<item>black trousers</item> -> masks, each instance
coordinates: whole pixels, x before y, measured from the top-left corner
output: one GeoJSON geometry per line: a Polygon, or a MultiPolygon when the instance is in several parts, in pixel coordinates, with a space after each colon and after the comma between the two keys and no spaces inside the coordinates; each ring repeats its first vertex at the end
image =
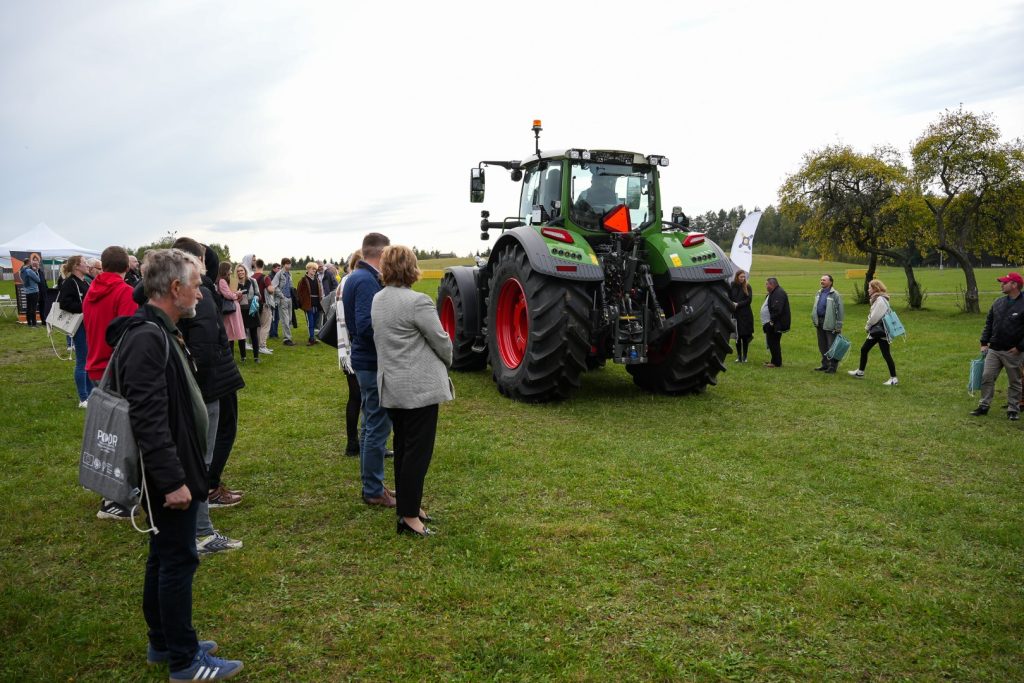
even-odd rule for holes
{"type": "Polygon", "coordinates": [[[198,640],[192,624],[192,589],[193,577],[199,562],[195,539],[198,502],[194,500],[188,510],[174,510],[163,507],[163,496],[154,496],[152,503],[152,521],[159,530],[158,534],[150,533],[150,550],[146,565],[143,598],[143,611],[148,627],[149,642],[155,649],[170,651],[169,667],[172,672],[190,666],[198,648],[198,640]]]}
{"type": "Polygon", "coordinates": [[[826,357],[826,354],[830,349],[835,340],[837,332],[833,331],[825,330],[820,326],[816,326],[818,347],[821,355],[821,362],[820,367],[824,368],[837,367],[839,362],[826,357]]]}
{"type": "MultiPolygon", "coordinates": [[[[250,327],[245,328],[252,346],[253,354],[254,358],[259,358],[259,344],[258,339],[259,327],[250,327]]],[[[243,360],[246,358],[246,340],[238,340],[240,356],[243,360]]]]}
{"type": "Polygon", "coordinates": [[[40,292],[26,294],[26,319],[29,326],[36,326],[36,321],[37,311],[38,311],[41,324],[46,322],[42,317],[42,312],[40,308],[40,292]]]}
{"type": "Polygon", "coordinates": [[[394,462],[397,503],[397,514],[403,517],[417,517],[421,508],[424,480],[431,461],[435,441],[438,412],[438,404],[412,409],[387,409],[393,425],[393,438],[394,462]]]}
{"type": "Polygon", "coordinates": [[[346,405],[346,433],[347,437],[346,452],[351,453],[358,452],[360,442],[358,430],[358,424],[361,402],[361,396],[357,377],[354,373],[350,374],[346,373],[346,377],[348,389],[348,397],[346,405]]]}
{"type": "Polygon", "coordinates": [[[775,331],[774,327],[766,323],[763,327],[767,345],[770,355],[770,362],[776,366],[782,366],[781,342],[782,334],[775,331]]]}
{"type": "Polygon", "coordinates": [[[238,406],[237,391],[220,398],[220,412],[212,459],[208,476],[210,490],[217,488],[221,483],[221,477],[228,458],[232,450],[237,434],[238,412],[238,406]]]}
{"type": "Polygon", "coordinates": [[[738,337],[736,344],[737,355],[739,360],[744,361],[747,359],[748,351],[750,342],[752,339],[752,335],[747,335],[749,336],[738,337]]]}
{"type": "Polygon", "coordinates": [[[877,344],[886,363],[891,377],[896,377],[896,370],[894,361],[892,357],[889,342],[884,338],[877,338],[869,337],[862,346],[860,352],[860,360],[859,369],[863,372],[866,368],[870,349],[877,344]]]}

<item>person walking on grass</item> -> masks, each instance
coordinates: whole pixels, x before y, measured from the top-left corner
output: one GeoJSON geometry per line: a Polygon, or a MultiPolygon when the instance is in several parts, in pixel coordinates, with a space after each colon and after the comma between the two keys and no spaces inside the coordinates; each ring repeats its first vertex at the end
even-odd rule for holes
{"type": "Polygon", "coordinates": [[[836,372],[839,361],[827,357],[827,353],[831,348],[837,335],[841,334],[844,317],[844,309],[841,295],[833,288],[833,279],[831,275],[825,274],[820,277],[821,288],[816,295],[811,317],[816,331],[818,347],[821,357],[820,365],[813,370],[832,374],[836,372]]]}
{"type": "Polygon", "coordinates": [[[764,363],[764,367],[773,368],[782,367],[781,339],[783,333],[789,331],[791,324],[791,312],[787,294],[774,277],[769,277],[766,281],[767,295],[761,308],[760,315],[767,346],[770,354],[770,361],[764,363]]]}
{"type": "Polygon", "coordinates": [[[1021,295],[1024,279],[1018,272],[1010,272],[1005,276],[997,279],[1004,295],[995,301],[989,310],[980,340],[980,350],[985,356],[979,405],[970,414],[976,416],[987,415],[994,396],[995,383],[1001,370],[1005,368],[1008,379],[1007,402],[1007,418],[1014,421],[1019,420],[1022,381],[1021,376],[1021,361],[1024,350],[1024,299],[1021,295]]]}
{"type": "Polygon", "coordinates": [[[129,406],[129,419],[145,466],[146,508],[157,531],[150,531],[142,604],[148,631],[148,663],[168,663],[171,681],[224,680],[243,669],[242,661],[216,658],[217,642],[199,640],[192,624],[192,586],[199,559],[195,540],[197,505],[207,497],[207,481],[203,455],[208,426],[206,410],[177,323],[195,315],[197,305],[202,299],[202,264],[193,256],[179,249],[152,250],[145,254],[143,288],[148,301],[132,317],[115,319],[107,331],[108,344],[120,347],[112,362],[118,365],[121,392],[129,406]]]}
{"type": "Polygon", "coordinates": [[[747,272],[738,269],[730,288],[730,297],[733,307],[733,316],[736,321],[736,333],[737,337],[736,348],[737,357],[734,362],[746,363],[749,345],[753,335],[753,318],[751,306],[752,298],[752,291],[747,278],[747,272]]]}
{"type": "Polygon", "coordinates": [[[360,447],[360,462],[363,500],[366,504],[393,508],[397,505],[394,496],[384,485],[384,463],[386,442],[392,426],[386,410],[381,404],[377,381],[378,361],[372,316],[372,305],[375,295],[383,289],[380,280],[380,260],[383,249],[390,244],[389,238],[379,233],[369,233],[364,237],[361,248],[362,257],[346,282],[342,296],[343,311],[351,345],[351,365],[355,372],[360,390],[363,431],[360,447]]]}
{"type": "Polygon", "coordinates": [[[860,362],[857,370],[848,371],[849,375],[858,378],[863,378],[867,365],[869,351],[877,344],[888,367],[890,378],[882,384],[889,386],[898,385],[895,364],[891,354],[890,340],[882,318],[890,311],[889,297],[886,286],[879,279],[872,279],[868,285],[870,308],[869,314],[865,328],[868,336],[860,350],[860,362]]]}

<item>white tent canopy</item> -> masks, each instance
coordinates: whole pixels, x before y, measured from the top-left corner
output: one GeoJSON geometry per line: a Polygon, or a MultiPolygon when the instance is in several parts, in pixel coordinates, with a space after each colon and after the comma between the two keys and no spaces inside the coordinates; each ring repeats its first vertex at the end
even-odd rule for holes
{"type": "Polygon", "coordinates": [[[11,250],[16,251],[30,251],[39,252],[43,259],[66,259],[73,255],[79,254],[84,256],[97,257],[101,256],[101,251],[77,245],[53,231],[49,226],[42,222],[32,229],[13,239],[0,245],[0,256],[9,258],[11,250]]]}

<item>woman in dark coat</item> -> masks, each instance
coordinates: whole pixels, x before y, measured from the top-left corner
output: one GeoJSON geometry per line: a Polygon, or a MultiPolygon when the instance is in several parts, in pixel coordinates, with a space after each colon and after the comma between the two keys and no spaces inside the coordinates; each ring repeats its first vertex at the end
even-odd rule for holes
{"type": "MultiPolygon", "coordinates": [[[[83,313],[82,305],[89,286],[83,279],[89,268],[84,258],[78,254],[68,259],[62,269],[65,276],[58,293],[57,300],[62,310],[72,313],[83,313]]],[[[79,400],[79,408],[86,408],[88,398],[93,388],[93,383],[89,378],[85,368],[88,351],[85,326],[83,322],[72,337],[75,353],[74,377],[79,400]]]]}
{"type": "Polygon", "coordinates": [[[751,305],[752,297],[752,291],[747,280],[747,273],[742,270],[738,270],[731,285],[730,292],[730,298],[733,304],[733,314],[736,321],[736,332],[737,338],[736,347],[737,357],[734,361],[744,363],[748,360],[747,356],[749,345],[753,335],[754,327],[751,305]]]}
{"type": "MultiPolygon", "coordinates": [[[[237,289],[240,295],[236,303],[241,311],[243,327],[247,332],[252,345],[252,349],[255,363],[259,363],[259,352],[258,333],[260,322],[259,310],[251,314],[251,303],[254,299],[259,302],[259,289],[256,281],[249,277],[246,267],[242,264],[236,265],[237,289]]],[[[245,339],[238,340],[241,361],[244,362],[246,358],[246,344],[245,339]]]]}

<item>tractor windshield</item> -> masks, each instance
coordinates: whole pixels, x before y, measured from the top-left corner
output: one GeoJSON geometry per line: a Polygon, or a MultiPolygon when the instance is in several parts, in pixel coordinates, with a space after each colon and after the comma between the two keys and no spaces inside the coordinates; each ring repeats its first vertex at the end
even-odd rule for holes
{"type": "Polygon", "coordinates": [[[629,210],[632,227],[636,227],[653,218],[656,210],[653,170],[650,166],[576,162],[571,164],[570,201],[570,219],[583,228],[598,228],[602,217],[606,211],[620,204],[625,204],[629,210]]]}

